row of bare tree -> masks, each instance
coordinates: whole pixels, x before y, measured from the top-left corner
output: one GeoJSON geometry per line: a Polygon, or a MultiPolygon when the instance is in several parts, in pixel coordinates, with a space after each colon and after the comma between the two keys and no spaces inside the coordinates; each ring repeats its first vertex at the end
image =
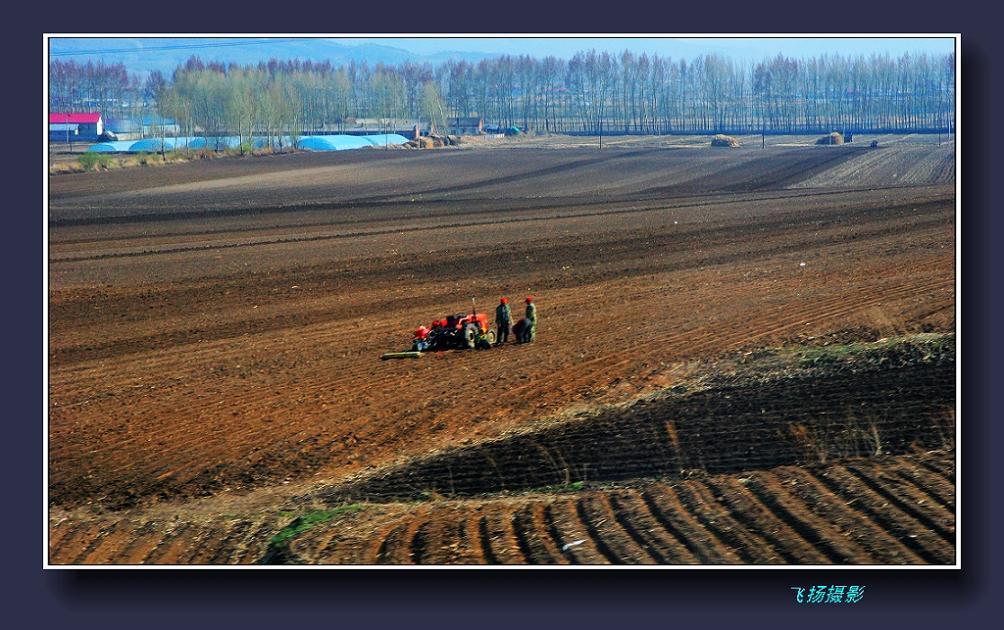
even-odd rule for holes
{"type": "Polygon", "coordinates": [[[49,76],[50,110],[54,112],[81,111],[100,111],[107,116],[141,112],[150,99],[144,99],[144,84],[136,75],[130,74],[123,63],[109,64],[101,61],[81,63],[56,59],[49,63],[49,76]]]}
{"type": "Polygon", "coordinates": [[[813,133],[834,130],[859,131],[897,131],[950,130],[954,125],[955,55],[827,56],[799,59],[779,56],[751,64],[712,54],[687,61],[627,52],[617,55],[588,50],[566,60],[555,57],[501,56],[475,63],[452,61],[436,66],[413,63],[394,65],[352,63],[337,67],[328,62],[270,60],[254,65],[206,63],[193,56],[167,79],[155,71],[142,83],[119,64],[81,64],[56,60],[49,65],[52,110],[95,110],[119,115],[143,109],[176,119],[186,134],[297,137],[305,131],[341,129],[349,118],[376,118],[391,126],[402,119],[424,120],[442,126],[448,116],[481,116],[490,124],[548,133],[813,133]]]}
{"type": "Polygon", "coordinates": [[[954,125],[955,55],[936,56],[920,55],[853,57],[830,56],[796,59],[779,56],[748,65],[719,55],[707,55],[688,61],[625,52],[618,56],[592,51],[579,53],[567,61],[558,58],[502,57],[477,63],[447,62],[436,74],[450,111],[462,115],[480,114],[493,121],[547,132],[616,133],[784,133],[829,131],[924,130],[947,129],[954,125]]]}

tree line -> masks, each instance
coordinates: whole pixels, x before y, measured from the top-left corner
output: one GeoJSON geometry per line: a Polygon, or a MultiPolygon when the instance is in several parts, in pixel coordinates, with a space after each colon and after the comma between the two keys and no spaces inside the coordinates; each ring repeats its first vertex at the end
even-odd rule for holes
{"type": "Polygon", "coordinates": [[[813,133],[831,131],[947,131],[954,127],[955,55],[854,56],[827,55],[797,59],[780,55],[757,62],[742,62],[712,53],[687,61],[645,54],[584,51],[568,59],[504,55],[476,62],[450,61],[437,66],[410,62],[393,65],[351,62],[337,67],[328,62],[274,59],[250,65],[204,62],[195,56],[178,66],[169,78],[154,71],[142,82],[119,64],[50,62],[50,105],[53,111],[87,109],[120,116],[143,110],[175,119],[186,135],[236,135],[242,137],[296,138],[305,132],[340,131],[354,118],[376,119],[391,129],[407,120],[431,122],[441,129],[448,117],[483,117],[488,124],[546,133],[631,134],[712,133],[813,133]]]}

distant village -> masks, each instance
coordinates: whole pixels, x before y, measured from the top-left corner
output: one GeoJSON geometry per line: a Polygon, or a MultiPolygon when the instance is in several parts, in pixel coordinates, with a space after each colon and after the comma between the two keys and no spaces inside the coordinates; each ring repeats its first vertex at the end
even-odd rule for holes
{"type": "MultiPolygon", "coordinates": [[[[139,118],[117,117],[105,117],[99,112],[55,112],[49,114],[49,141],[51,150],[70,149],[75,145],[79,151],[87,145],[146,140],[177,139],[182,137],[182,127],[173,119],[150,115],[139,118]]],[[[482,117],[448,117],[445,129],[438,129],[426,122],[414,120],[390,121],[372,118],[348,118],[338,125],[323,125],[317,129],[304,130],[301,135],[306,137],[343,135],[356,136],[387,135],[399,135],[413,141],[435,133],[458,136],[495,135],[502,136],[521,132],[517,127],[505,128],[494,125],[486,125],[482,117]]],[[[196,133],[204,131],[196,128],[196,133]]]]}

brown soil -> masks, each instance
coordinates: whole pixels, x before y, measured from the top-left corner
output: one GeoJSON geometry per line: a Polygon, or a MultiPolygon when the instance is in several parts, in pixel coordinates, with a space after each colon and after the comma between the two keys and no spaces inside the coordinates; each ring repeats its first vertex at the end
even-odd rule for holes
{"type": "Polygon", "coordinates": [[[936,487],[944,478],[932,469],[954,470],[954,456],[943,451],[917,455],[883,456],[839,465],[779,468],[736,476],[711,476],[673,481],[651,481],[577,491],[552,491],[509,497],[411,503],[369,504],[362,510],[324,522],[293,538],[281,557],[269,552],[269,538],[289,521],[221,517],[212,522],[179,523],[168,519],[117,519],[113,516],[55,520],[50,524],[50,561],[54,563],[173,564],[261,563],[266,562],[340,564],[862,564],[902,565],[954,563],[954,502],[929,498],[922,503],[899,495],[900,487],[887,471],[904,468],[914,470],[913,482],[919,487],[936,487]]]}
{"type": "MultiPolygon", "coordinates": [[[[794,189],[864,158],[856,146],[717,151],[696,149],[452,151],[298,155],[50,177],[49,499],[54,510],[78,515],[50,528],[52,557],[68,561],[247,562],[260,558],[278,521],[264,516],[224,523],[185,522],[165,538],[150,529],[116,529],[98,535],[74,509],[127,510],[133,520],[156,504],[308,483],[329,483],[529,428],[556,415],[623,401],[680,383],[707,357],[862,330],[868,338],[954,329],[954,190],[940,172],[890,189],[875,182],[794,189]],[[480,353],[445,353],[407,362],[380,362],[380,353],[407,347],[414,326],[469,306],[471,296],[487,311],[503,293],[519,301],[527,292],[536,295],[541,315],[538,342],[480,353]]],[[[572,517],[640,509],[646,497],[630,495],[605,503],[561,504],[508,521],[497,512],[465,513],[453,533],[490,532],[499,563],[524,556],[565,558],[525,532],[554,531],[562,538],[583,533],[572,517]]],[[[696,550],[639,525],[618,523],[592,537],[643,550],[649,560],[755,561],[731,551],[696,550]]],[[[448,536],[437,524],[434,529],[397,531],[431,559],[447,557],[430,540],[448,536]]],[[[918,488],[900,473],[880,481],[942,496],[953,483],[940,474],[937,488],[918,488]]],[[[897,558],[945,558],[932,541],[897,558]]],[[[609,558],[610,548],[582,544],[577,559],[609,558]]],[[[873,487],[849,472],[826,483],[873,487]]],[[[786,522],[786,533],[823,525],[786,522]]],[[[910,474],[936,474],[923,463],[910,474]]],[[[917,145],[903,145],[904,165],[917,145]]],[[[385,552],[407,561],[393,543],[385,552]]]]}
{"type": "MultiPolygon", "coordinates": [[[[417,499],[432,495],[468,495],[583,482],[683,476],[692,471],[727,473],[789,465],[806,465],[883,453],[893,454],[950,447],[954,428],[954,339],[936,343],[904,344],[890,348],[872,347],[849,360],[825,355],[800,360],[815,368],[787,367],[785,376],[762,379],[759,367],[754,375],[721,379],[733,381],[686,394],[671,393],[598,413],[582,414],[560,424],[466,447],[446,450],[332,489],[323,495],[328,504],[364,500],[417,499]]],[[[918,492],[904,481],[902,493],[918,492]]]]}

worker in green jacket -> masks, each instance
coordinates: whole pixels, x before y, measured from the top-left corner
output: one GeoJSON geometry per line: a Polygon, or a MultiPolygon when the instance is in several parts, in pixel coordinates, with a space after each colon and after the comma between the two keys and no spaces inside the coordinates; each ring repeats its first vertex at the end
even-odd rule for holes
{"type": "Polygon", "coordinates": [[[523,333],[524,337],[522,341],[526,342],[530,342],[534,340],[537,326],[537,313],[536,306],[533,302],[533,296],[527,296],[525,300],[526,306],[525,317],[527,325],[524,328],[523,333]]]}
{"type": "Polygon", "coordinates": [[[496,345],[499,345],[507,341],[512,321],[511,309],[509,305],[509,301],[507,297],[502,297],[499,304],[496,308],[496,316],[497,334],[496,345]]]}

